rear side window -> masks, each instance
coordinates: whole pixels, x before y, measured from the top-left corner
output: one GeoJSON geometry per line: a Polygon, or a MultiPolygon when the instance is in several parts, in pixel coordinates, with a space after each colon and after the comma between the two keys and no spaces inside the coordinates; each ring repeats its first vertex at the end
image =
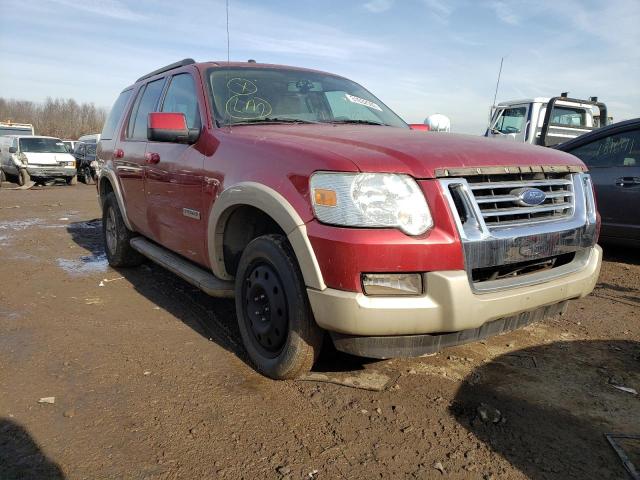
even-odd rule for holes
{"type": "Polygon", "coordinates": [[[200,128],[201,124],[195,85],[193,78],[190,74],[180,74],[172,77],[171,82],[169,86],[163,103],[162,112],[171,112],[184,113],[188,128],[200,128]]]}
{"type": "Polygon", "coordinates": [[[574,149],[569,152],[582,160],[589,168],[612,167],[640,167],[640,130],[634,130],[613,135],[600,139],[574,149]]]}
{"type": "Polygon", "coordinates": [[[129,139],[142,140],[147,140],[147,134],[148,114],[155,111],[157,105],[164,86],[164,79],[160,79],[155,81],[148,83],[144,89],[139,93],[131,116],[129,120],[127,131],[127,136],[129,139]]]}
{"type": "Polygon", "coordinates": [[[132,93],[132,89],[122,92],[114,104],[108,116],[103,128],[101,135],[101,139],[112,139],[125,107],[127,104],[132,93]]]}

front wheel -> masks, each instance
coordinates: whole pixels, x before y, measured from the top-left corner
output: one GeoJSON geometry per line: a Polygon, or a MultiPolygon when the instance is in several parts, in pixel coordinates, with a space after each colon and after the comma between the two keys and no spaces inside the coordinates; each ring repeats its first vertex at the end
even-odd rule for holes
{"type": "Polygon", "coordinates": [[[19,171],[18,178],[18,185],[22,187],[22,186],[28,185],[31,179],[30,176],[28,172],[25,168],[21,168],[19,171]]]}
{"type": "Polygon", "coordinates": [[[295,378],[309,371],[317,358],[322,347],[323,333],[313,318],[301,272],[292,249],[285,237],[278,235],[264,235],[251,241],[242,254],[236,274],[235,287],[235,298],[239,329],[247,352],[256,369],[265,375],[275,379],[284,379],[295,378]]]}
{"type": "Polygon", "coordinates": [[[67,185],[76,185],[77,183],[77,175],[76,175],[69,177],[65,178],[67,185]]]}

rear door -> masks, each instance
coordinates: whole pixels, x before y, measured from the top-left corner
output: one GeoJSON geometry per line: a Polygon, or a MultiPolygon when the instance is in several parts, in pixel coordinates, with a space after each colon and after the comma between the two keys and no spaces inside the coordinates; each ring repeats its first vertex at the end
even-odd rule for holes
{"type": "Polygon", "coordinates": [[[623,239],[640,240],[640,129],[636,128],[631,130],[612,134],[576,148],[570,151],[586,163],[590,170],[596,191],[598,206],[602,219],[602,236],[623,239]]]}
{"type": "MultiPolygon", "coordinates": [[[[147,158],[154,158],[156,163],[150,163],[145,166],[146,172],[147,212],[150,227],[156,240],[166,247],[198,263],[206,263],[202,239],[206,238],[205,232],[206,221],[203,217],[203,204],[204,156],[197,142],[192,145],[180,143],[148,142],[146,152],[147,158]]],[[[161,106],[158,111],[184,113],[188,128],[201,130],[204,119],[201,117],[195,79],[190,73],[178,73],[171,77],[161,106]]]]}
{"type": "Polygon", "coordinates": [[[127,207],[127,213],[130,221],[137,231],[153,238],[147,216],[147,210],[144,179],[145,156],[147,141],[147,119],[149,113],[156,110],[165,84],[165,77],[148,83],[139,89],[137,96],[130,113],[123,135],[116,144],[114,154],[114,165],[117,170],[127,207]]]}

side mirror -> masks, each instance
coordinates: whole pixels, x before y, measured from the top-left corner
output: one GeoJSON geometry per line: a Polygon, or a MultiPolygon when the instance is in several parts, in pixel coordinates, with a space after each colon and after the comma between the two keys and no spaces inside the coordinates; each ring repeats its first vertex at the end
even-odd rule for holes
{"type": "Polygon", "coordinates": [[[190,129],[187,127],[186,118],[183,113],[165,112],[153,112],[148,114],[148,120],[147,137],[149,141],[192,144],[196,142],[200,134],[200,129],[190,129]]]}
{"type": "Polygon", "coordinates": [[[424,124],[409,124],[410,129],[414,130],[423,131],[429,131],[430,129],[428,125],[424,124]]]}
{"type": "Polygon", "coordinates": [[[12,146],[11,148],[10,146],[8,151],[10,154],[14,154],[17,153],[17,148],[12,146]]]}

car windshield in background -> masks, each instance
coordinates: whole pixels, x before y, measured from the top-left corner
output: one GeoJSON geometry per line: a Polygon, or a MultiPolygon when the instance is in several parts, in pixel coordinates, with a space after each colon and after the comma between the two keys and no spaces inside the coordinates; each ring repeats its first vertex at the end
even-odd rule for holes
{"type": "Polygon", "coordinates": [[[41,153],[68,153],[68,152],[64,144],[61,140],[52,138],[45,138],[32,137],[28,138],[23,138],[19,139],[20,151],[24,152],[41,153]]]}
{"type": "Polygon", "coordinates": [[[209,71],[209,80],[212,91],[215,114],[220,124],[227,125],[270,123],[346,123],[390,126],[408,128],[405,122],[373,95],[358,84],[346,79],[327,74],[290,69],[230,68],[214,68],[209,71]]]}
{"type": "Polygon", "coordinates": [[[96,149],[97,145],[95,144],[88,144],[86,145],[86,149],[85,151],[86,155],[96,155],[96,149]]]}

